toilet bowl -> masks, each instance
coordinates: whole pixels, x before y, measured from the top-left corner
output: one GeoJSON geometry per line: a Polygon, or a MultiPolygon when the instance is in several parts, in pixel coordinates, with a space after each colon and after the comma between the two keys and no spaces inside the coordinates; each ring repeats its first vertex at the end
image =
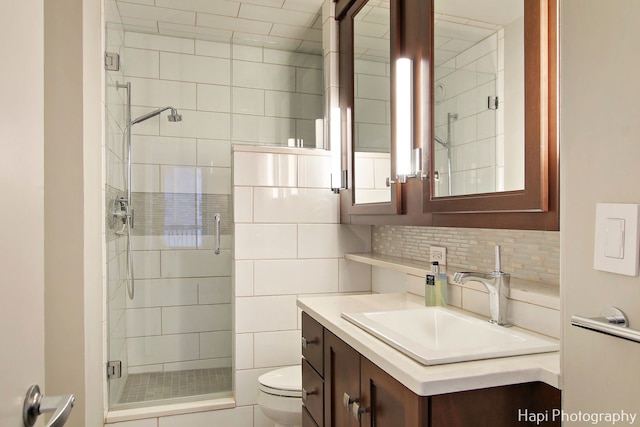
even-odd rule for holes
{"type": "Polygon", "coordinates": [[[268,418],[275,422],[275,427],[294,426],[301,426],[302,406],[301,397],[302,381],[301,366],[298,365],[275,370],[262,375],[258,378],[259,386],[257,403],[268,418]]]}

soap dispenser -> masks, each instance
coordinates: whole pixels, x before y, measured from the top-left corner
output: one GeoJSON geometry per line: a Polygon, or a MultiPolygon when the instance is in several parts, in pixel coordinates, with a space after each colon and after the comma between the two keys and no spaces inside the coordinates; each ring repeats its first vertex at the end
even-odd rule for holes
{"type": "Polygon", "coordinates": [[[439,272],[439,263],[435,260],[432,264],[432,272],[426,276],[425,283],[425,306],[447,306],[447,275],[439,272]]]}

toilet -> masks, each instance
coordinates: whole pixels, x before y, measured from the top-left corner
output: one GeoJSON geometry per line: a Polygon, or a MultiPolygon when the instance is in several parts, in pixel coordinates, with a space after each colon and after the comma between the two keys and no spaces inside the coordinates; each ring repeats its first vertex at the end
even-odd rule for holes
{"type": "Polygon", "coordinates": [[[302,379],[301,366],[297,365],[275,370],[262,375],[258,378],[259,386],[257,403],[268,418],[275,422],[275,427],[294,426],[301,426],[302,406],[302,379]]]}

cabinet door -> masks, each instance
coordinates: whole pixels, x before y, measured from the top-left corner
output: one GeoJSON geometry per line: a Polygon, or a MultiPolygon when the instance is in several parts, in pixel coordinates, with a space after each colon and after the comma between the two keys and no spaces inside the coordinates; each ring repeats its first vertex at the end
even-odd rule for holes
{"type": "Polygon", "coordinates": [[[360,355],[355,350],[331,333],[325,330],[324,345],[325,413],[324,422],[325,426],[336,427],[359,427],[359,422],[352,414],[350,404],[345,407],[344,399],[353,401],[360,399],[360,355]]]}
{"type": "Polygon", "coordinates": [[[428,397],[422,397],[415,394],[363,356],[360,361],[361,367],[360,394],[361,400],[361,427],[415,427],[428,425],[428,397]]]}
{"type": "Polygon", "coordinates": [[[526,383],[433,396],[431,406],[431,427],[474,427],[479,426],[510,427],[516,425],[530,424],[529,414],[549,414],[539,422],[535,421],[540,426],[560,426],[560,418],[554,419],[552,411],[560,409],[561,401],[560,391],[544,383],[526,383]]]}

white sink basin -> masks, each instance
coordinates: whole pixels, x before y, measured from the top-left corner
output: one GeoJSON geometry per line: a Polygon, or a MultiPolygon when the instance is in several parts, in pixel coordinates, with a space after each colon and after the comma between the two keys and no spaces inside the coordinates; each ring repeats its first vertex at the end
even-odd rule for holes
{"type": "Polygon", "coordinates": [[[342,317],[424,365],[434,365],[501,357],[559,351],[559,346],[556,341],[525,332],[517,328],[505,328],[450,309],[438,307],[425,307],[415,309],[354,313],[342,313],[342,317]]]}

